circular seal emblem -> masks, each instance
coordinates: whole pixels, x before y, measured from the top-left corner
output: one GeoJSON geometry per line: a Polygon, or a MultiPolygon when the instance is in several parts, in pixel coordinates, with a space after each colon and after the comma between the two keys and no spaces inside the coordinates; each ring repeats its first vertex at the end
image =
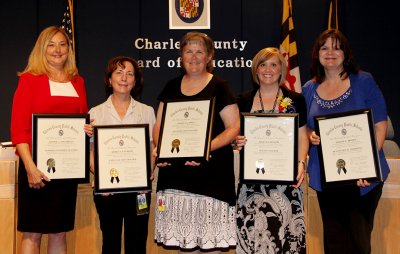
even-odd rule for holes
{"type": "Polygon", "coordinates": [[[180,20],[181,20],[186,23],[193,23],[197,21],[202,15],[204,8],[204,0],[200,0],[186,1],[175,0],[175,9],[176,13],[180,20]]]}
{"type": "Polygon", "coordinates": [[[189,112],[185,112],[184,115],[185,119],[186,118],[189,116],[189,112]]]}
{"type": "Polygon", "coordinates": [[[177,148],[175,147],[179,147],[180,143],[180,140],[178,139],[174,139],[172,142],[172,147],[177,148]]]}
{"type": "Polygon", "coordinates": [[[345,167],[345,161],[342,159],[338,159],[336,163],[337,171],[337,172],[340,176],[341,172],[342,170],[345,175],[347,173],[347,169],[345,167]]]}
{"type": "Polygon", "coordinates": [[[173,153],[176,148],[176,152],[179,153],[180,149],[179,150],[180,141],[179,139],[175,139],[173,140],[171,146],[172,144],[171,153],[173,153]]]}
{"type": "Polygon", "coordinates": [[[120,140],[119,143],[120,146],[123,146],[124,145],[124,141],[122,140],[120,140]]]}
{"type": "Polygon", "coordinates": [[[336,163],[336,167],[340,169],[345,168],[345,161],[342,159],[338,159],[336,163]]]}
{"type": "Polygon", "coordinates": [[[344,127],[341,131],[341,133],[343,136],[347,134],[347,131],[344,127]]]}
{"type": "Polygon", "coordinates": [[[119,174],[117,169],[115,168],[111,168],[110,171],[110,176],[113,177],[118,177],[119,174]]]}
{"type": "Polygon", "coordinates": [[[263,159],[259,159],[255,161],[256,165],[256,168],[264,168],[264,160],[263,159]]]}

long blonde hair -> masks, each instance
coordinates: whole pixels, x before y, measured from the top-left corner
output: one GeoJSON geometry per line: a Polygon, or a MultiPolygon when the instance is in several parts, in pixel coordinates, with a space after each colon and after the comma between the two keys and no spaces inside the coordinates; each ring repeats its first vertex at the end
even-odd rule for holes
{"type": "Polygon", "coordinates": [[[68,55],[66,61],[64,65],[64,71],[68,76],[73,81],[78,74],[78,70],[76,66],[75,59],[75,55],[72,49],[72,44],[64,30],[62,28],[55,26],[51,26],[44,29],[40,34],[30,54],[26,68],[20,73],[18,75],[25,73],[29,73],[35,75],[50,75],[50,69],[47,61],[45,56],[47,47],[50,41],[56,33],[62,33],[66,39],[68,46],[68,55]]]}

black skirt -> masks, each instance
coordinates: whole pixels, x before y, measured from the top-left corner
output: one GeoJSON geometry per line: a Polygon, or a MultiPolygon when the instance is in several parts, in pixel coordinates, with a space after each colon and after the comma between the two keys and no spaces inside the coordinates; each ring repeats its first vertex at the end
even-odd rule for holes
{"type": "Polygon", "coordinates": [[[69,180],[56,180],[49,182],[44,182],[46,186],[40,189],[29,188],[26,170],[21,159],[19,163],[18,186],[18,217],[17,230],[23,232],[45,233],[43,234],[66,232],[74,229],[75,214],[77,191],[77,183],[69,180]]]}

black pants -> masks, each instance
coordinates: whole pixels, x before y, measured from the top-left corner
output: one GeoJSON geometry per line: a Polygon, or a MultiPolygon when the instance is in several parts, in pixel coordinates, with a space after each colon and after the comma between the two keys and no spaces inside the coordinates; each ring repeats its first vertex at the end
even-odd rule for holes
{"type": "Polygon", "coordinates": [[[382,193],[383,183],[378,185],[372,190],[364,196],[360,195],[359,187],[355,186],[345,186],[326,188],[321,192],[317,192],[318,199],[323,222],[324,240],[324,246],[325,254],[337,253],[346,254],[367,254],[371,253],[371,234],[373,227],[375,211],[382,193]]]}
{"type": "MultiPolygon", "coordinates": [[[[148,230],[148,224],[149,214],[137,215],[136,208],[137,204],[136,200],[137,194],[131,193],[126,193],[124,194],[116,194],[107,196],[97,195],[94,196],[94,200],[99,218],[103,238],[102,253],[105,254],[120,254],[121,252],[122,227],[124,224],[124,248],[126,254],[146,254],[146,245],[148,230]]],[[[148,206],[150,209],[150,194],[146,194],[148,206]]]]}

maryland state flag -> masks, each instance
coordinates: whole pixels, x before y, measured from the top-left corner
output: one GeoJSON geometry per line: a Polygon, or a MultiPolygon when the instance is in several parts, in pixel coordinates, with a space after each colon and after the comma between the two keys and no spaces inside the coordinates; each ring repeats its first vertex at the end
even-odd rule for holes
{"type": "Polygon", "coordinates": [[[70,40],[73,47],[74,52],[75,50],[74,30],[73,13],[73,0],[66,0],[66,5],[67,3],[66,9],[63,15],[60,26],[67,34],[70,40]]]}
{"type": "Polygon", "coordinates": [[[329,14],[328,25],[328,29],[334,29],[338,30],[338,7],[337,0],[330,0],[329,14]]]}
{"type": "Polygon", "coordinates": [[[284,85],[289,89],[297,92],[301,92],[301,85],[300,74],[297,55],[297,47],[295,37],[295,33],[293,20],[292,15],[292,0],[283,0],[283,10],[281,32],[281,40],[280,49],[287,62],[287,69],[286,80],[284,85]]]}
{"type": "Polygon", "coordinates": [[[199,16],[199,10],[198,10],[200,6],[199,4],[199,0],[180,0],[179,3],[180,11],[179,13],[181,17],[191,19],[191,18],[195,18],[199,16]]]}

